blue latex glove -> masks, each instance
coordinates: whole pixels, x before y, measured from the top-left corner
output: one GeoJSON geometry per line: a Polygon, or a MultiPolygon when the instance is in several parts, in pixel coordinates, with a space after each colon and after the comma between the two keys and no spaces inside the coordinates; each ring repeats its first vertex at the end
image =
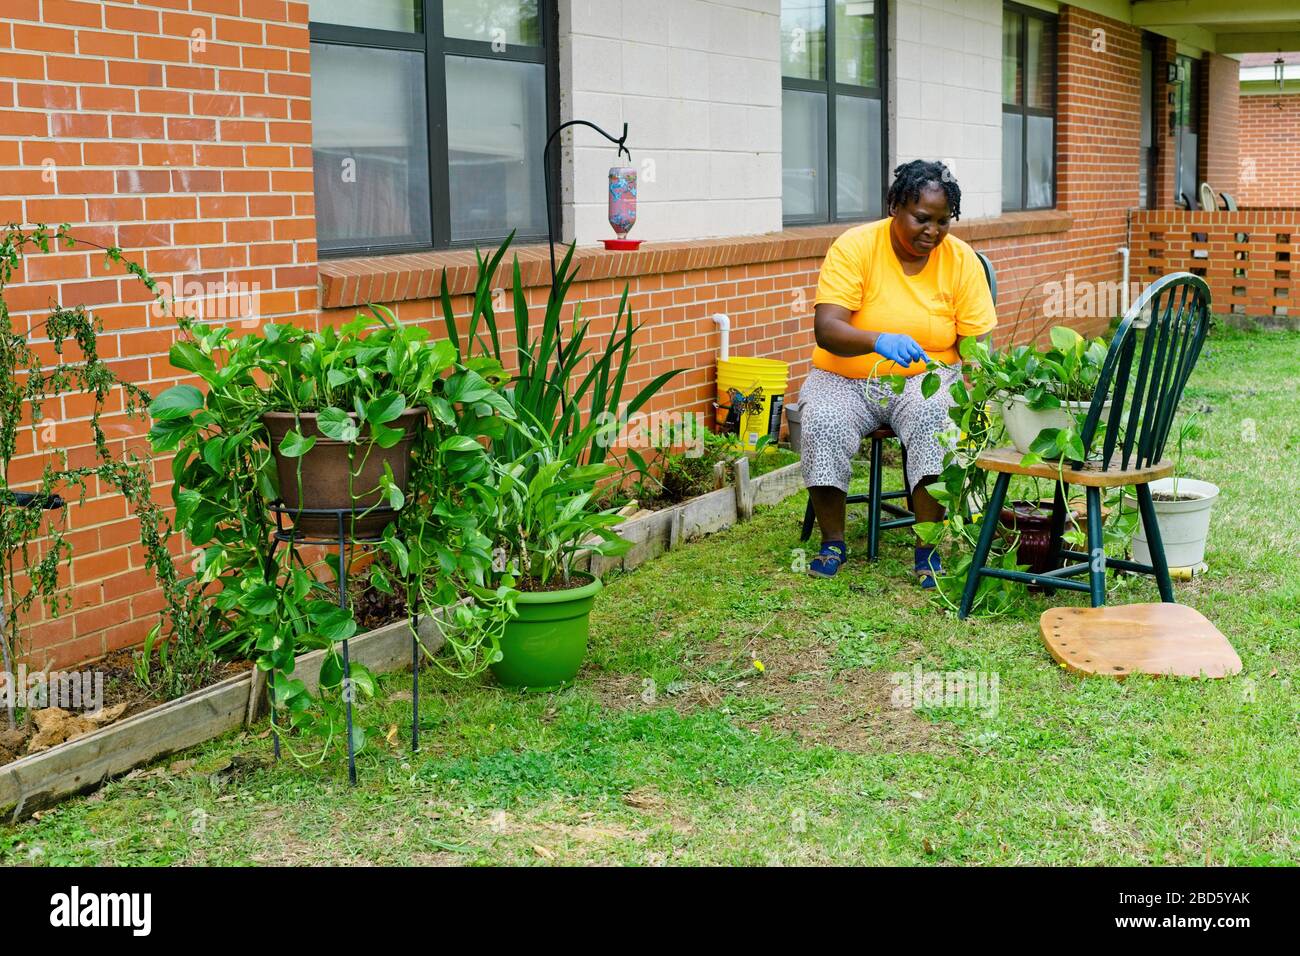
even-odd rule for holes
{"type": "Polygon", "coordinates": [[[912,337],[905,334],[883,333],[877,336],[875,344],[875,352],[885,358],[905,367],[910,365],[917,361],[929,361],[928,355],[912,337]]]}

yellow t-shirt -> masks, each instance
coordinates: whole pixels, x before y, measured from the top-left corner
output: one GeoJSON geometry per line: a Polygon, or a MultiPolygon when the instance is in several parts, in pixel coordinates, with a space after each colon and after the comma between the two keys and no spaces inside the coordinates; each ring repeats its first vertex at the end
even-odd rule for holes
{"type": "MultiPolygon", "coordinates": [[[[912,336],[933,360],[953,365],[959,361],[957,343],[960,337],[984,335],[996,326],[997,316],[983,268],[971,246],[950,234],[932,250],[923,270],[913,277],[905,274],[890,242],[890,218],[851,228],[835,240],[822,264],[815,303],[830,303],[850,309],[853,327],[878,332],[901,333],[912,336]]],[[[813,366],[851,378],[893,375],[911,376],[925,371],[922,361],[903,368],[875,353],[843,358],[816,346],[812,358],[813,366]]]]}

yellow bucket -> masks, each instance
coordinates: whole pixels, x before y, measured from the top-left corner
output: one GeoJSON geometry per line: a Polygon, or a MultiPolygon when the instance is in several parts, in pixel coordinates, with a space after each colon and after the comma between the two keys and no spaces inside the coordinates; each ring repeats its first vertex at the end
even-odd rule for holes
{"type": "Polygon", "coordinates": [[[764,435],[768,435],[774,444],[778,439],[789,372],[789,363],[769,359],[753,358],[727,358],[717,362],[717,423],[725,427],[734,400],[739,398],[742,403],[739,418],[739,435],[746,450],[754,450],[758,442],[764,435]]]}

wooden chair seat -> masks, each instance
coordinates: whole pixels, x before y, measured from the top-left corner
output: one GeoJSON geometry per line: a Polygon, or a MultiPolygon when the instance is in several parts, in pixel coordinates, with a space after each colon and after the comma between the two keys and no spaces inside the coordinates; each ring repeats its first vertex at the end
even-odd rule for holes
{"type": "Polygon", "coordinates": [[[1172,475],[1173,463],[1167,459],[1144,467],[1120,468],[1113,466],[1103,472],[1095,462],[1086,463],[1082,468],[1074,468],[1067,464],[1062,471],[1055,461],[1045,461],[1027,466],[1021,465],[1022,453],[1012,446],[984,451],[976,459],[976,466],[989,471],[1051,479],[1062,478],[1065,483],[1087,487],[1112,487],[1143,484],[1172,475]]]}
{"type": "Polygon", "coordinates": [[[1131,605],[1092,607],[1060,607],[1047,610],[1040,617],[1040,636],[1054,659],[1072,673],[1123,678],[1133,673],[1167,676],[1220,678],[1241,672],[1241,659],[1225,636],[1205,617],[1192,608],[1175,603],[1148,603],[1131,605]]]}

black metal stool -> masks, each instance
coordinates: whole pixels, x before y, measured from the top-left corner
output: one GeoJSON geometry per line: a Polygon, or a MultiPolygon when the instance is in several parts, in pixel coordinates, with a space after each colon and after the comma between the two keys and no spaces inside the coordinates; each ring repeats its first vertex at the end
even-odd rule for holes
{"type": "MultiPolygon", "coordinates": [[[[883,427],[870,433],[871,445],[869,456],[869,486],[867,494],[848,494],[845,505],[868,503],[868,560],[877,560],[880,530],[914,525],[917,519],[911,509],[910,491],[907,487],[907,465],[906,448],[900,442],[903,470],[904,490],[882,491],[882,444],[884,440],[898,438],[890,427],[883,427]],[[891,502],[900,498],[908,500],[906,509],[891,502]],[[893,517],[884,518],[882,512],[893,517]]],[[[806,505],[800,541],[809,541],[816,519],[810,496],[806,505]]]]}

